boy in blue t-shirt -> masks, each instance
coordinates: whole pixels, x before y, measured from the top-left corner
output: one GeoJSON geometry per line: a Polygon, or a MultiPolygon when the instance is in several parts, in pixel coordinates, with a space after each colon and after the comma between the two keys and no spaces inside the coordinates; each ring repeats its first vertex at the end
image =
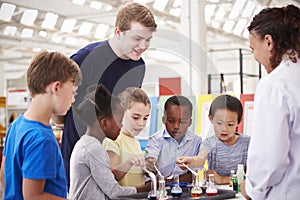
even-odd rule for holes
{"type": "Polygon", "coordinates": [[[53,114],[65,114],[70,107],[74,100],[74,96],[81,79],[81,75],[79,67],[76,63],[67,57],[60,53],[43,51],[36,56],[32,61],[27,71],[27,85],[31,95],[32,99],[28,109],[13,122],[8,129],[3,154],[1,170],[1,182],[5,200],[37,199],[41,200],[45,199],[65,199],[67,196],[67,185],[63,162],[59,147],[50,124],[50,119],[53,114]]]}

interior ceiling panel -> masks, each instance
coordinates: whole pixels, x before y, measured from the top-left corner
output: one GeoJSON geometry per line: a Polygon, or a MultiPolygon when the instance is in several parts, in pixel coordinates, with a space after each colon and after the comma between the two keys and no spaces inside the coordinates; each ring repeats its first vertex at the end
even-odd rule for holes
{"type": "MultiPolygon", "coordinates": [[[[85,0],[84,5],[76,5],[70,0],[0,0],[0,6],[5,3],[17,5],[10,21],[4,21],[0,19],[0,62],[15,63],[23,63],[27,65],[31,57],[37,49],[43,49],[61,51],[68,55],[72,54],[81,47],[90,42],[106,39],[110,37],[113,32],[113,26],[115,14],[119,7],[133,0],[85,0]],[[23,25],[20,21],[24,11],[29,9],[39,11],[33,25],[23,25]],[[58,19],[55,25],[52,29],[43,28],[41,25],[48,11],[58,15],[58,19]],[[76,24],[72,31],[68,33],[62,32],[60,29],[65,19],[76,19],[76,24]],[[105,33],[105,37],[100,39],[94,36],[96,29],[99,24],[109,25],[108,31],[105,33]],[[83,35],[78,33],[80,26],[84,23],[89,23],[93,25],[89,34],[83,35]],[[25,28],[33,30],[32,37],[22,37],[22,32],[25,28]],[[93,1],[103,4],[100,9],[93,9],[88,5],[93,1]],[[7,29],[7,26],[16,27],[16,33],[4,34],[4,30],[7,29]],[[69,42],[63,42],[69,39],[69,42]]],[[[245,37],[236,35],[231,32],[225,32],[221,27],[229,20],[229,16],[232,9],[237,1],[244,1],[244,7],[246,7],[247,0],[206,0],[206,4],[215,5],[215,9],[210,14],[211,20],[207,25],[207,49],[214,49],[223,47],[228,44],[236,45],[242,45],[248,40],[245,37]],[[214,20],[218,10],[224,10],[224,17],[218,21],[214,20]],[[213,26],[218,23],[220,27],[213,26]]],[[[143,0],[151,9],[159,21],[159,28],[166,28],[178,31],[180,21],[180,17],[170,13],[171,9],[181,9],[179,2],[187,0],[169,0],[164,10],[160,11],[153,8],[154,0],[143,0]]],[[[290,3],[300,6],[300,0],[252,0],[255,4],[262,7],[269,6],[281,6],[290,3]]],[[[234,23],[243,18],[240,10],[239,16],[234,23]]],[[[244,18],[248,21],[251,19],[253,15],[244,18]]]]}

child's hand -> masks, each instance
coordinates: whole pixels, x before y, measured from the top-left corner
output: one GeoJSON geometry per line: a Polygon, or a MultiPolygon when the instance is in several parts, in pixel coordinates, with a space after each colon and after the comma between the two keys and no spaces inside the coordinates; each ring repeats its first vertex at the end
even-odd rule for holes
{"type": "MultiPolygon", "coordinates": [[[[206,173],[206,177],[207,181],[209,178],[209,174],[214,174],[214,178],[215,184],[227,184],[230,182],[226,181],[224,183],[224,181],[223,177],[218,174],[215,170],[208,170],[206,173]]],[[[228,177],[227,180],[229,180],[228,177]]]]}
{"type": "Polygon", "coordinates": [[[143,169],[146,167],[146,163],[143,155],[138,155],[140,154],[132,156],[129,160],[130,160],[130,164],[133,166],[140,166],[142,170],[143,169]]]}
{"type": "Polygon", "coordinates": [[[150,157],[146,159],[146,168],[150,171],[155,173],[156,174],[157,173],[155,168],[154,167],[155,163],[156,165],[156,160],[157,159],[150,157]]]}
{"type": "Polygon", "coordinates": [[[176,161],[177,165],[183,170],[186,170],[186,166],[185,168],[182,164],[184,164],[188,166],[192,166],[194,161],[193,157],[185,156],[181,156],[183,157],[178,157],[176,161]]]}

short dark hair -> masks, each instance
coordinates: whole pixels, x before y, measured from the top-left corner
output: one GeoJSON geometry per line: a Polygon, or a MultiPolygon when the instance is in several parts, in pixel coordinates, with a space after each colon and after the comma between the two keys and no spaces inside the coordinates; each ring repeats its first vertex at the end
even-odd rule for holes
{"type": "Polygon", "coordinates": [[[89,88],[89,91],[82,102],[79,105],[76,109],[78,113],[80,118],[85,124],[90,125],[94,123],[97,119],[104,118],[112,118],[113,116],[113,112],[119,108],[117,107],[121,107],[121,103],[120,99],[116,96],[112,95],[109,91],[104,85],[100,84],[96,87],[93,87],[89,88]]]}
{"type": "Polygon", "coordinates": [[[215,98],[212,103],[209,110],[209,115],[213,118],[215,114],[216,110],[221,109],[227,109],[238,114],[238,123],[240,123],[242,118],[243,110],[242,104],[241,103],[239,99],[233,96],[226,94],[225,95],[221,95],[215,98]]]}
{"type": "Polygon", "coordinates": [[[192,116],[193,106],[190,100],[186,97],[179,95],[176,95],[169,97],[165,103],[164,106],[164,110],[167,111],[169,105],[186,106],[188,107],[190,112],[190,116],[192,116]]]}

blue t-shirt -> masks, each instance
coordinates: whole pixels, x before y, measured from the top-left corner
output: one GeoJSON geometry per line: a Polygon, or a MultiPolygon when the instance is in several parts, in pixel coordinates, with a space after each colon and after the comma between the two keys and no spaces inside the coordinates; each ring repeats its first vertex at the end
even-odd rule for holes
{"type": "Polygon", "coordinates": [[[83,79],[82,82],[77,91],[78,94],[72,107],[67,113],[65,120],[61,146],[61,149],[65,166],[68,185],[69,187],[69,181],[70,157],[75,144],[85,132],[86,128],[84,124],[80,120],[76,112],[76,108],[82,101],[87,93],[94,87],[101,83],[112,93],[117,94],[129,87],[141,87],[145,73],[145,64],[142,58],[138,61],[128,60],[124,60],[120,58],[114,53],[107,40],[106,41],[93,43],[86,46],[70,57],[80,66],[83,79]]]}
{"type": "Polygon", "coordinates": [[[46,179],[44,191],[63,198],[66,198],[67,194],[67,185],[63,162],[60,150],[56,139],[52,130],[51,126],[47,126],[39,122],[25,119],[22,114],[10,125],[7,132],[3,154],[5,157],[4,175],[6,186],[5,185],[4,198],[6,200],[19,200],[23,199],[22,192],[22,178],[35,179],[46,179]]]}

